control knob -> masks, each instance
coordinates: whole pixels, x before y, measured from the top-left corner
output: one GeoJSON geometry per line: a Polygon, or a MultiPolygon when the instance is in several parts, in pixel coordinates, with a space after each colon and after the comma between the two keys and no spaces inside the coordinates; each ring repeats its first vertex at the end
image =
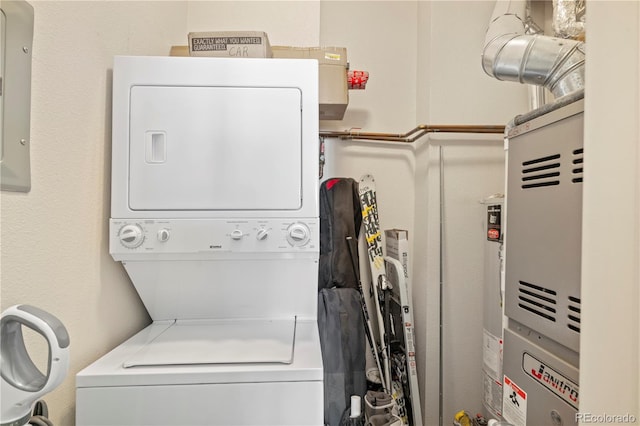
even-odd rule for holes
{"type": "Polygon", "coordinates": [[[144,239],[144,234],[143,230],[139,225],[135,224],[129,224],[124,226],[120,229],[118,233],[118,237],[120,241],[123,246],[131,249],[139,247],[143,243],[144,239]]]}
{"type": "Polygon", "coordinates": [[[167,229],[165,228],[158,230],[157,235],[158,241],[162,242],[166,242],[169,240],[170,236],[170,231],[167,229]]]}
{"type": "Polygon", "coordinates": [[[303,246],[309,242],[310,238],[310,232],[308,227],[303,223],[298,222],[290,225],[287,229],[287,240],[291,246],[303,246]]]}
{"type": "Polygon", "coordinates": [[[267,229],[262,228],[258,230],[256,234],[256,239],[260,241],[263,241],[267,239],[269,232],[267,229]]]}

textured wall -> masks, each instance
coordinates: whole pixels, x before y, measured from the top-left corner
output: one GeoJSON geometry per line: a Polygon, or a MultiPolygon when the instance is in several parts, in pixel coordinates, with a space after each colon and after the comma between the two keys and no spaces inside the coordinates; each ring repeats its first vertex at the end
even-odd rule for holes
{"type": "MultiPolygon", "coordinates": [[[[3,309],[14,304],[31,304],[55,314],[65,325],[71,337],[71,360],[69,374],[61,386],[46,397],[53,422],[61,426],[74,424],[75,373],[143,327],[149,319],[121,265],[114,262],[108,254],[107,236],[110,192],[110,98],[112,56],[118,54],[167,54],[169,46],[183,38],[186,8],[183,4],[172,2],[33,2],[35,17],[33,53],[31,145],[32,189],[28,194],[1,192],[1,222],[2,250],[1,302],[3,309]]],[[[35,358],[44,356],[41,351],[35,358]]]]}
{"type": "Polygon", "coordinates": [[[188,6],[187,25],[188,31],[263,31],[267,33],[271,45],[315,46],[319,45],[320,5],[320,0],[290,1],[190,1],[188,6]]]}

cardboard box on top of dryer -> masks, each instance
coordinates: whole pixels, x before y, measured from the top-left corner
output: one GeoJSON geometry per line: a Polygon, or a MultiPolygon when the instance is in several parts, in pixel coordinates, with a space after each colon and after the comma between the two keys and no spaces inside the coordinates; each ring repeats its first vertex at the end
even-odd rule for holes
{"type": "Polygon", "coordinates": [[[319,64],[319,100],[320,120],[342,120],[348,104],[348,92],[347,73],[348,69],[347,54],[346,48],[340,47],[303,47],[281,46],[272,46],[273,58],[317,59],[319,64]]]}
{"type": "Polygon", "coordinates": [[[188,36],[190,56],[227,57],[268,58],[272,58],[272,53],[267,34],[259,31],[213,31],[209,32],[190,32],[188,36]]]}

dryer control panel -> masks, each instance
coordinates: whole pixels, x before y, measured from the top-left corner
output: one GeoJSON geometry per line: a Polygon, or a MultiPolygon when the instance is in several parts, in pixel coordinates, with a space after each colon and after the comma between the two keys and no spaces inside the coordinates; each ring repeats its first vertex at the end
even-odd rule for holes
{"type": "Polygon", "coordinates": [[[128,220],[110,220],[110,251],[115,256],[120,255],[132,260],[137,257],[131,254],[168,255],[231,253],[281,253],[300,252],[319,253],[319,219],[278,219],[258,220],[250,219],[220,220],[216,219],[128,220]]]}

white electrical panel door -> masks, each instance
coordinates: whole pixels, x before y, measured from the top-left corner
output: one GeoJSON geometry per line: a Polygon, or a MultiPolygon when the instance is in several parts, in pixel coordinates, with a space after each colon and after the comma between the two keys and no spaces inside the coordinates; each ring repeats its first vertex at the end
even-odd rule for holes
{"type": "Polygon", "coordinates": [[[192,87],[170,86],[133,86],[130,91],[129,164],[129,206],[131,210],[146,211],[179,210],[205,211],[278,210],[294,210],[302,208],[302,137],[301,92],[298,88],[284,87],[192,87]]]}

